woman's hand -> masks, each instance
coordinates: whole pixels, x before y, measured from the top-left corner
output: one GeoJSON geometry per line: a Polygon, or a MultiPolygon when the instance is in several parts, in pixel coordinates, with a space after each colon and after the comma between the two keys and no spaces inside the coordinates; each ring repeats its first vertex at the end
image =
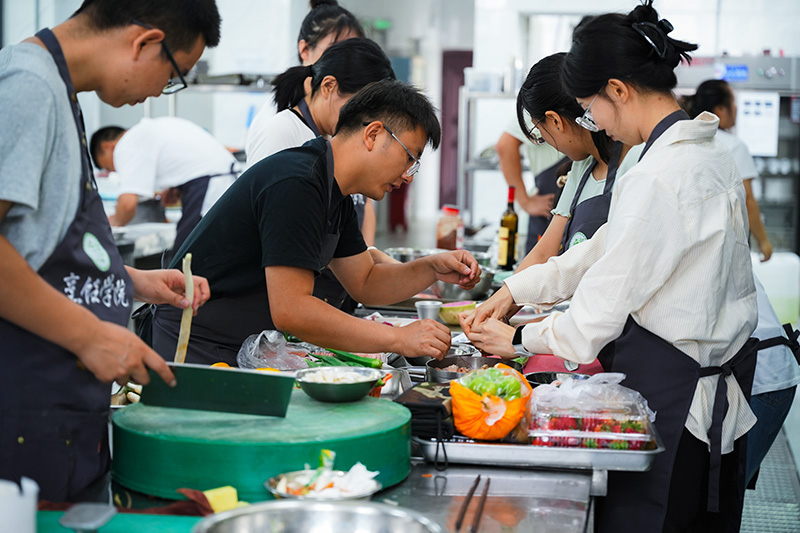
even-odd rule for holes
{"type": "Polygon", "coordinates": [[[513,309],[515,314],[518,308],[514,309],[514,300],[508,288],[504,285],[487,300],[476,308],[475,310],[465,311],[459,314],[459,323],[464,332],[468,335],[472,328],[490,318],[499,319],[505,316],[513,309]]]}
{"type": "Polygon", "coordinates": [[[490,318],[479,324],[475,324],[467,335],[473,345],[486,353],[499,356],[505,359],[513,359],[515,354],[512,342],[515,331],[515,328],[496,319],[490,318]]]}
{"type": "Polygon", "coordinates": [[[210,297],[210,289],[207,279],[201,276],[192,275],[194,290],[194,302],[188,302],[185,298],[185,277],[183,273],[176,269],[140,270],[127,267],[129,273],[133,279],[136,298],[147,303],[160,304],[166,303],[181,309],[185,309],[191,305],[195,316],[199,307],[205,303],[210,297]]]}

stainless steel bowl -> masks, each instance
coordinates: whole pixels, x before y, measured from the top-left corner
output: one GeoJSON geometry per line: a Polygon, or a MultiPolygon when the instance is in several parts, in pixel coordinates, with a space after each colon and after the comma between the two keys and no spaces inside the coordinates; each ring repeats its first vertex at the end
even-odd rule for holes
{"type": "Polygon", "coordinates": [[[440,280],[435,282],[431,287],[431,290],[437,298],[453,300],[481,300],[486,296],[491,288],[495,272],[492,268],[482,267],[482,272],[480,280],[472,289],[466,290],[457,285],[446,283],[440,280]]]}
{"type": "MultiPolygon", "coordinates": [[[[479,354],[479,350],[470,344],[455,344],[450,347],[446,356],[447,357],[461,356],[468,357],[474,356],[479,354]]],[[[433,358],[429,356],[421,356],[417,357],[407,357],[405,358],[409,365],[414,366],[425,366],[427,362],[433,360],[433,358]]]]}
{"type": "Polygon", "coordinates": [[[431,520],[414,511],[384,504],[356,501],[328,502],[317,500],[277,500],[252,505],[209,516],[197,523],[192,529],[192,533],[306,533],[320,531],[327,533],[349,533],[365,531],[372,533],[444,533],[443,529],[431,520]]]}
{"type": "Polygon", "coordinates": [[[577,379],[588,379],[589,375],[577,373],[563,372],[532,372],[523,375],[533,388],[543,384],[549,384],[557,380],[561,380],[570,378],[577,379]]]}
{"type": "Polygon", "coordinates": [[[446,383],[463,376],[470,371],[481,368],[485,365],[489,367],[495,366],[499,363],[503,363],[519,371],[522,371],[522,366],[517,362],[491,357],[483,357],[456,356],[452,357],[446,357],[441,360],[432,360],[426,363],[426,380],[429,382],[446,383]],[[465,371],[446,371],[442,369],[454,364],[465,371]]]}
{"type": "Polygon", "coordinates": [[[380,370],[370,368],[342,366],[343,367],[323,367],[303,369],[298,371],[295,376],[296,380],[303,391],[314,399],[325,402],[351,402],[359,400],[368,394],[383,375],[380,370]],[[351,383],[338,383],[313,381],[309,380],[309,374],[323,373],[333,376],[347,372],[353,372],[363,377],[362,381],[351,383]]]}
{"type": "Polygon", "coordinates": [[[422,248],[402,247],[386,248],[384,252],[391,257],[401,262],[407,262],[430,255],[447,251],[447,250],[435,248],[422,248]]]}

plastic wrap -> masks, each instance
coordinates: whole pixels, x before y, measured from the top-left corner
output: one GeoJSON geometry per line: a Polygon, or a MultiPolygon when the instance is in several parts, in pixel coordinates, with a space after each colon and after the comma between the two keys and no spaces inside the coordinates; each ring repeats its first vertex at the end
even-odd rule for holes
{"type": "Polygon", "coordinates": [[[249,336],[244,342],[237,355],[238,367],[251,369],[260,368],[270,368],[280,370],[295,370],[309,367],[304,357],[310,350],[298,344],[288,342],[282,332],[273,330],[265,330],[260,333],[249,336]]]}

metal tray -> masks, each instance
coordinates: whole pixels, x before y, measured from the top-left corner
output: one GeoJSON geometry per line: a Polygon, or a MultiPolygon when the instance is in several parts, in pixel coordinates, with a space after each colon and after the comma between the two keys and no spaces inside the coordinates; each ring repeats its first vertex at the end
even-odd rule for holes
{"type": "MultiPolygon", "coordinates": [[[[664,451],[665,447],[657,433],[652,429],[656,448],[651,450],[627,450],[545,447],[520,444],[497,443],[471,440],[464,437],[456,437],[443,442],[448,462],[454,463],[520,467],[527,468],[556,468],[624,471],[648,471],[656,455],[664,451]]],[[[412,436],[412,442],[418,445],[424,458],[431,463],[435,461],[437,444],[435,440],[412,436]]],[[[438,455],[439,462],[444,459],[441,449],[438,455]]]]}

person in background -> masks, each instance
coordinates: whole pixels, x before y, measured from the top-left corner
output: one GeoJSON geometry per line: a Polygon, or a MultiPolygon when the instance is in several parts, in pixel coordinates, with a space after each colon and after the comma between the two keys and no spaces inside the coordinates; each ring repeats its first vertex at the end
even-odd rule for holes
{"type": "MultiPolygon", "coordinates": [[[[210,364],[220,361],[236,366],[240,346],[248,336],[266,330],[280,330],[319,346],[361,352],[392,352],[405,355],[443,357],[450,346],[450,330],[434,320],[420,320],[401,328],[353,317],[313,296],[314,277],[328,266],[351,295],[362,302],[383,305],[407,299],[440,279],[469,288],[478,282],[481,270],[474,258],[464,250],[436,254],[408,263],[374,263],[359,230],[350,194],[358,192],[378,201],[388,192],[414,179],[426,143],[436,148],[440,141],[440,127],[435,111],[425,96],[409,85],[389,79],[364,86],[341,109],[337,128],[331,140],[318,136],[299,147],[276,152],[246,170],[199,223],[172,261],[191,251],[195,273],[208,277],[213,296],[193,321],[186,362],[210,364]]],[[[178,335],[181,314],[161,305],[156,312],[153,331],[154,346],[163,356],[172,355],[178,335]]]]}
{"type": "Polygon", "coordinates": [[[494,318],[463,324],[471,341],[484,351],[513,359],[518,344],[531,353],[552,353],[582,364],[600,356],[606,371],[625,373],[623,385],[641,393],[657,416],[653,422],[667,450],[655,458],[648,472],[609,472],[607,496],[598,500],[597,531],[739,531],[744,493],[744,437],[757,421],[748,405],[758,340],[750,337],[757,323],[757,301],[748,246],[745,192],[729,149],[716,138],[718,118],[706,112],[691,121],[671,93],[678,82],[674,70],[698,46],[668,37],[673,28],[647,0],[626,15],[613,13],[584,18],[573,32],[571,49],[564,59],[561,79],[567,93],[575,97],[585,111],[577,122],[591,131],[603,130],[613,139],[633,146],[646,141],[638,163],[616,182],[607,221],[592,237],[545,263],[531,267],[507,279],[508,303],[527,302],[551,305],[571,297],[570,309],[516,330],[494,318]]]}
{"type": "MultiPolygon", "coordinates": [[[[360,89],[369,83],[386,79],[396,79],[390,60],[375,42],[365,38],[352,38],[334,44],[326,50],[314,65],[293,67],[276,77],[273,83],[275,87],[274,100],[279,112],[251,128],[248,136],[247,159],[249,165],[286,148],[297,147],[319,135],[329,139],[335,131],[341,107],[360,89]],[[305,83],[306,79],[311,79],[310,92],[306,92],[305,83]]],[[[314,295],[347,312],[352,312],[358,303],[350,297],[329,269],[325,269],[315,281],[314,295]]],[[[352,198],[358,219],[358,223],[366,242],[374,241],[374,224],[366,224],[371,227],[370,235],[365,235],[366,199],[363,194],[353,194],[352,198]]],[[[393,262],[390,257],[373,246],[369,251],[376,262],[393,262]]]]}
{"type": "Polygon", "coordinates": [[[773,249],[762,220],[758,204],[752,192],[752,180],[758,177],[758,172],[746,144],[736,136],[728,131],[736,125],[737,109],[734,92],[726,81],[714,79],[705,81],[699,85],[694,95],[684,97],[684,106],[691,117],[695,117],[703,112],[709,112],[715,114],[719,119],[719,130],[717,137],[727,145],[731,151],[744,184],[747,195],[747,209],[750,232],[755,238],[762,255],[762,262],[770,259],[773,249]]]}
{"type": "Polygon", "coordinates": [[[515,120],[506,129],[496,143],[495,148],[499,159],[500,169],[508,186],[515,188],[517,204],[530,216],[525,250],[526,254],[532,249],[544,233],[548,225],[558,188],[556,182],[559,176],[556,171],[565,160],[564,156],[549,145],[539,146],[530,141],[515,120]],[[526,188],[522,174],[523,170],[521,148],[525,147],[531,172],[534,177],[534,186],[530,191],[526,188]]]}
{"type": "MultiPolygon", "coordinates": [[[[302,22],[297,38],[298,58],[301,66],[313,65],[331,45],[348,39],[365,37],[364,29],[356,17],[348,10],[340,6],[336,0],[310,0],[311,9],[302,22]]],[[[270,106],[264,105],[254,118],[248,130],[245,149],[248,167],[259,160],[259,153],[263,157],[270,154],[270,141],[263,139],[270,134],[266,124],[274,114],[270,106]]],[[[368,246],[374,246],[377,220],[374,205],[371,200],[361,195],[353,195],[353,200],[360,215],[362,233],[368,246]]],[[[311,95],[311,76],[304,80],[305,95],[311,95]]],[[[389,256],[383,255],[385,260],[389,256]]]]}
{"type": "Polygon", "coordinates": [[[177,117],[143,118],[128,131],[116,126],[103,127],[93,134],[90,143],[90,153],[97,168],[115,172],[119,179],[119,193],[115,214],[109,217],[112,226],[126,226],[135,215],[140,197],[153,198],[158,192],[168,196],[167,202],[181,201],[182,215],[178,222],[173,249],[177,249],[203,216],[236,178],[238,164],[232,153],[208,132],[193,122],[177,117]]]}
{"type": "Polygon", "coordinates": [[[134,299],[197,309],[209,296],[207,280],[196,276],[193,303],[184,299],[184,275],[176,270],[139,271],[122,264],[92,175],[77,92],[94,91],[102,101],[116,107],[132,105],[175,88],[178,80],[195,64],[205,48],[218,45],[220,17],[214,0],[86,0],[67,21],[0,50],[0,106],[4,114],[0,151],[0,307],[0,478],[18,481],[24,475],[38,482],[40,499],[59,502],[109,501],[108,475],[110,463],[108,429],[111,381],[149,383],[148,367],[173,386],[176,379],[163,360],[126,327],[134,299]]]}

